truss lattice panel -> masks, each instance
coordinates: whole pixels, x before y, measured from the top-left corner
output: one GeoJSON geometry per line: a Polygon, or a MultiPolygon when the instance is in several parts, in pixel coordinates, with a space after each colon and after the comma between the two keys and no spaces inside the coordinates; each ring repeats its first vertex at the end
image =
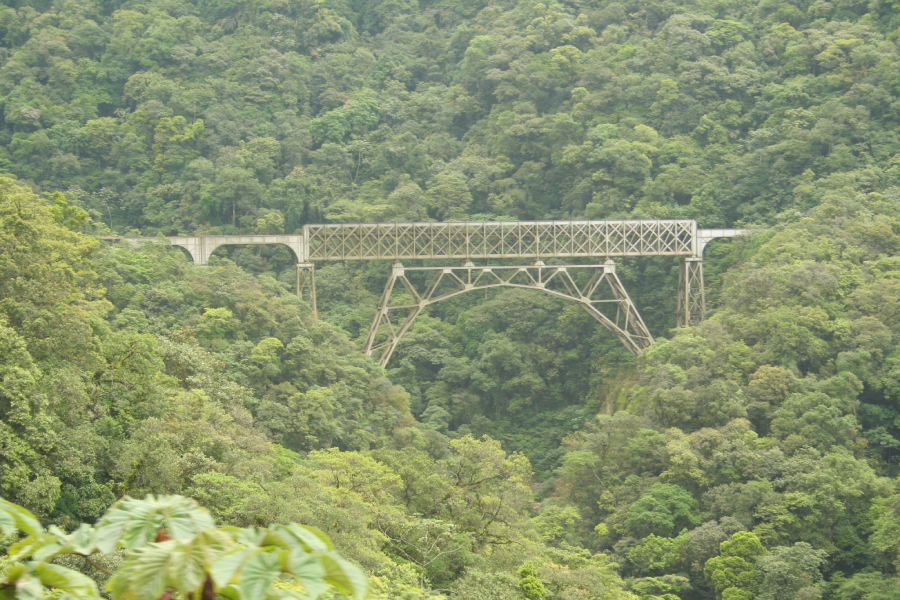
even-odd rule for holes
{"type": "Polygon", "coordinates": [[[693,256],[697,222],[692,220],[644,220],[640,221],[553,221],[430,223],[343,224],[304,226],[308,248],[308,260],[437,259],[597,257],[670,255],[675,256],[693,256]]]}

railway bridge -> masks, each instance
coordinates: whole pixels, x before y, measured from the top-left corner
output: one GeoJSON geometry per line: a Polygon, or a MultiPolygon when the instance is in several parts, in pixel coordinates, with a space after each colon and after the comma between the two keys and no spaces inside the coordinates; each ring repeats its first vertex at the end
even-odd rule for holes
{"type": "Polygon", "coordinates": [[[214,250],[224,245],[279,244],[289,247],[297,258],[297,292],[316,312],[315,261],[392,260],[394,262],[365,344],[365,353],[376,356],[385,367],[405,332],[426,306],[466,292],[501,287],[534,289],[578,304],[613,334],[636,356],[654,342],[638,311],[618,277],[613,258],[635,256],[682,256],[678,288],[677,316],[679,326],[694,325],[704,318],[706,307],[703,274],[703,251],[711,240],[749,233],[742,229],[699,229],[695,220],[612,220],[608,221],[543,221],[344,224],[308,224],[295,235],[208,235],[194,236],[103,238],[108,241],[140,245],[164,240],[187,251],[197,265],[206,266],[214,250]],[[489,265],[490,259],[517,259],[528,261],[526,265],[489,265]],[[544,259],[556,262],[560,259],[588,259],[586,264],[545,264],[544,259]],[[404,266],[403,260],[437,261],[438,266],[404,266]],[[430,274],[429,283],[422,287],[419,277],[408,277],[414,273],[430,274]]]}

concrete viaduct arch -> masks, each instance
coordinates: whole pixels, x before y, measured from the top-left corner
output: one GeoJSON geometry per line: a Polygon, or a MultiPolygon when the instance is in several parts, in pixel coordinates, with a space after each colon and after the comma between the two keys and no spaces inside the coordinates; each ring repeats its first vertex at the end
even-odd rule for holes
{"type": "MultiPolygon", "coordinates": [[[[615,272],[614,256],[682,256],[678,292],[678,326],[694,325],[704,318],[706,307],[703,274],[703,252],[709,241],[749,233],[743,229],[699,229],[695,220],[626,220],[618,221],[548,221],[305,225],[299,235],[234,235],[172,236],[164,239],[186,250],[197,265],[206,266],[213,251],[223,245],[281,244],[291,248],[297,260],[297,293],[316,309],[315,284],[315,261],[386,260],[395,261],[364,348],[368,355],[376,354],[385,367],[402,337],[425,306],[468,291],[498,287],[517,287],[537,290],[575,302],[617,336],[631,353],[638,355],[654,341],[615,272]],[[472,260],[505,258],[532,259],[529,266],[477,266],[472,260]],[[406,274],[414,271],[431,271],[433,276],[428,288],[417,290],[406,274]],[[590,265],[546,265],[542,259],[588,258],[597,259],[590,265]],[[401,260],[443,260],[439,267],[405,267],[401,260]],[[407,295],[395,302],[395,290],[404,290],[407,295]],[[403,323],[395,323],[393,317],[405,311],[403,323]],[[583,270],[591,273],[583,279],[572,275],[583,270]]],[[[163,238],[136,237],[103,239],[135,245],[158,242],[163,238]]]]}

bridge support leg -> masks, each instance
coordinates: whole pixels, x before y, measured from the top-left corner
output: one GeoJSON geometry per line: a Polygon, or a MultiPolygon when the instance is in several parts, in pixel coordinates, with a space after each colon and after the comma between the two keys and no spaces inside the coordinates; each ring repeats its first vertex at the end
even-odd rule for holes
{"type": "Polygon", "coordinates": [[[703,272],[703,257],[689,257],[683,259],[679,273],[677,318],[679,327],[694,326],[704,319],[706,310],[705,291],[703,272]]]}
{"type": "Polygon", "coordinates": [[[573,296],[586,311],[614,334],[633,355],[637,356],[653,342],[653,338],[621,281],[617,276],[615,262],[607,258],[606,263],[601,266],[601,270],[596,271],[593,278],[584,291],[578,292],[577,287],[573,296]],[[598,300],[591,300],[603,281],[608,285],[607,294],[598,300]],[[615,311],[601,311],[598,306],[615,305],[615,311]]]}
{"type": "Polygon", "coordinates": [[[375,351],[382,350],[379,360],[382,367],[386,366],[404,333],[409,329],[415,319],[421,312],[425,306],[425,302],[406,277],[406,270],[400,262],[394,264],[368,335],[364,349],[366,355],[372,356],[375,351]],[[398,281],[402,283],[413,299],[413,303],[391,305],[391,297],[398,281]],[[391,310],[404,309],[409,310],[407,316],[399,327],[395,327],[391,320],[391,310]],[[377,343],[378,333],[383,330],[386,335],[386,339],[377,343]]]}
{"type": "Polygon", "coordinates": [[[314,317],[317,312],[315,280],[315,267],[313,263],[297,263],[296,286],[296,292],[298,299],[305,300],[310,304],[314,317]]]}

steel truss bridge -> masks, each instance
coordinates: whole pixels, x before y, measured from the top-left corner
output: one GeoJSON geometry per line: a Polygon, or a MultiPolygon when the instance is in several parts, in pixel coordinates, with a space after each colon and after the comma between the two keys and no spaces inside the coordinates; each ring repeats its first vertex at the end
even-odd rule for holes
{"type": "Polygon", "coordinates": [[[390,260],[394,262],[365,344],[365,353],[377,356],[384,367],[417,316],[430,304],[470,291],[504,287],[532,289],[575,302],[612,333],[636,356],[653,343],[653,338],[616,273],[615,257],[644,256],[682,256],[678,288],[678,326],[694,325],[704,318],[706,307],[703,273],[703,250],[711,240],[749,233],[742,229],[699,229],[695,220],[624,220],[620,221],[547,221],[361,224],[309,224],[296,235],[226,235],[112,238],[103,239],[136,245],[164,241],[187,250],[195,263],[205,267],[216,248],[227,245],[276,244],[288,246],[297,258],[297,294],[316,310],[315,261],[390,260]],[[527,265],[489,265],[490,259],[517,259],[529,261],[527,265]],[[590,264],[545,264],[544,260],[575,259],[589,259],[590,264]],[[440,266],[403,266],[403,260],[440,261],[440,266]],[[421,285],[422,274],[430,283],[421,285]],[[475,260],[487,262],[476,266],[475,260]]]}

